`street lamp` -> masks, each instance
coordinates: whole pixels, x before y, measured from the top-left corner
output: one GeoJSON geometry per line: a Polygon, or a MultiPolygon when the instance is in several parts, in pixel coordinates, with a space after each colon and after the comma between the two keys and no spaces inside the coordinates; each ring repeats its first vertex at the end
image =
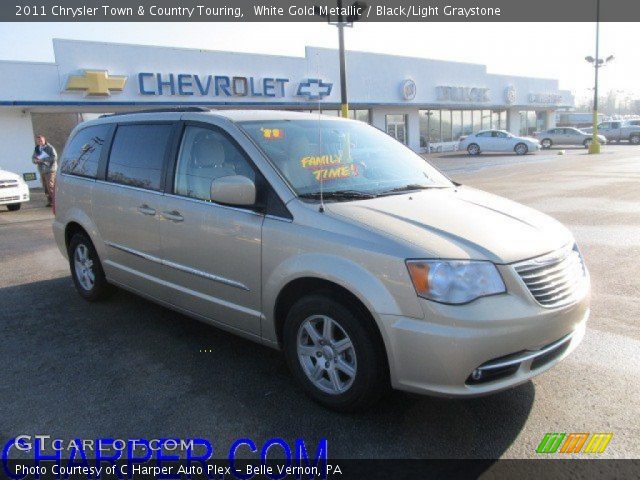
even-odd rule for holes
{"type": "Polygon", "coordinates": [[[595,58],[591,56],[584,57],[586,61],[593,64],[595,72],[594,97],[593,108],[593,132],[592,141],[589,146],[589,153],[592,154],[600,153],[601,149],[601,146],[598,140],[598,130],[597,126],[598,122],[598,73],[599,69],[607,64],[614,59],[614,55],[610,55],[605,59],[599,58],[599,29],[600,7],[600,0],[596,0],[596,43],[595,58]]]}
{"type": "Polygon", "coordinates": [[[356,1],[349,7],[343,8],[343,0],[337,0],[338,13],[336,21],[332,21],[330,15],[323,13],[321,7],[317,6],[314,7],[314,14],[327,19],[330,24],[337,26],[339,39],[339,54],[340,74],[341,96],[341,116],[348,119],[348,107],[346,77],[346,64],[344,42],[344,26],[352,27],[354,22],[359,20],[362,14],[366,10],[367,4],[360,1],[356,1]],[[345,11],[350,12],[344,16],[345,11]]]}

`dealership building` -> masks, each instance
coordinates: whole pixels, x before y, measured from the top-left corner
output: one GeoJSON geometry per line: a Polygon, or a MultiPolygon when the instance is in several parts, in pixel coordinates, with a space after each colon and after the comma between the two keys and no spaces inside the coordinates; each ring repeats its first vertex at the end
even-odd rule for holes
{"type": "MultiPolygon", "coordinates": [[[[36,171],[30,160],[34,143],[33,133],[44,133],[60,149],[72,127],[78,122],[101,113],[178,106],[204,106],[212,108],[250,108],[313,111],[328,115],[338,115],[340,104],[339,64],[337,50],[307,47],[303,57],[297,57],[54,39],[53,44],[55,61],[50,63],[36,62],[0,61],[0,143],[0,167],[20,174],[36,171]]],[[[384,130],[417,152],[452,150],[460,137],[482,129],[495,128],[525,135],[554,125],[556,111],[572,107],[574,100],[569,91],[558,89],[558,80],[489,74],[484,65],[350,51],[346,54],[350,116],[384,130]]]]}

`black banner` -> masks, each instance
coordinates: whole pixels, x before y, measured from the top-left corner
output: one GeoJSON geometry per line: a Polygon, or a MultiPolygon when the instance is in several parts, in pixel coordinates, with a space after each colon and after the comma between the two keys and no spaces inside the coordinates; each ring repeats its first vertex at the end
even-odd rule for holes
{"type": "Polygon", "coordinates": [[[112,462],[104,461],[96,465],[95,459],[77,459],[73,460],[49,461],[5,460],[0,471],[0,479],[45,480],[69,479],[88,480],[118,480],[141,479],[188,480],[291,479],[316,479],[339,480],[356,479],[379,480],[406,479],[473,479],[477,478],[494,479],[540,480],[550,478],[555,480],[570,479],[630,479],[640,477],[640,460],[563,460],[555,459],[533,460],[415,460],[399,459],[377,460],[330,460],[299,464],[292,461],[287,462],[275,460],[260,462],[237,460],[232,463],[223,459],[205,461],[164,461],[112,462]]]}
{"type": "MultiPolygon", "coordinates": [[[[5,22],[314,22],[334,21],[351,19],[374,22],[595,22],[597,0],[572,1],[568,0],[368,0],[364,2],[344,0],[340,9],[336,0],[230,0],[226,1],[198,0],[69,0],[62,1],[47,0],[18,0],[0,2],[0,21],[5,22]]],[[[625,0],[601,0],[600,21],[640,21],[640,2],[625,0]]]]}

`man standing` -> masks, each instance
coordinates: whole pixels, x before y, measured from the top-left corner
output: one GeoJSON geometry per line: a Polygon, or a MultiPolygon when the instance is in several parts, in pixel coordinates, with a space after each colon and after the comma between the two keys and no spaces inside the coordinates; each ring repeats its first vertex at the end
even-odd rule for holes
{"type": "Polygon", "coordinates": [[[55,179],[57,168],[57,153],[55,149],[51,144],[47,143],[46,138],[40,134],[36,136],[36,144],[32,158],[33,163],[37,165],[40,175],[42,184],[47,200],[47,206],[51,206],[54,193],[55,179]]]}

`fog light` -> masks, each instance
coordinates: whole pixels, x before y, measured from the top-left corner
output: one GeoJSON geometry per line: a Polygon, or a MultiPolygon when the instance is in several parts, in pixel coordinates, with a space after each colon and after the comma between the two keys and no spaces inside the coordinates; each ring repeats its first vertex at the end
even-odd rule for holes
{"type": "Polygon", "coordinates": [[[471,377],[474,381],[479,381],[483,376],[483,372],[479,369],[476,369],[472,372],[471,377]]]}

